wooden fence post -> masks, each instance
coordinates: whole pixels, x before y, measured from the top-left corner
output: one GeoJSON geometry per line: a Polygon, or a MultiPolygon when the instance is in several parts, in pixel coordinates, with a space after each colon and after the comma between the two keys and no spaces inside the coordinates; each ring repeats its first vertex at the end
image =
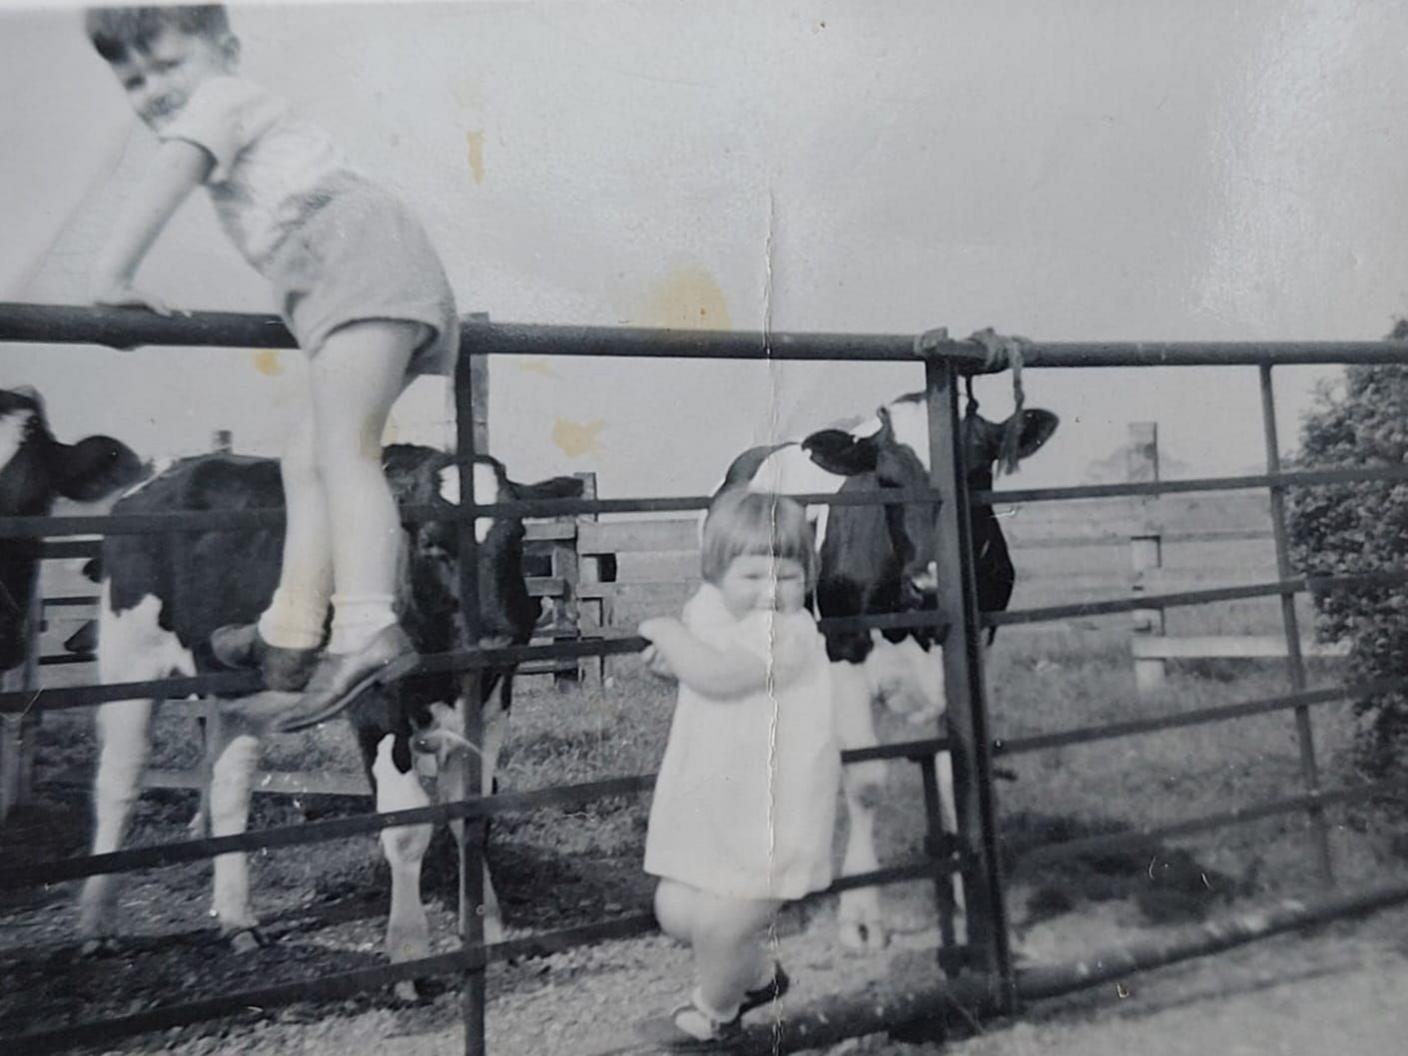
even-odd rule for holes
{"type": "MultiPolygon", "coordinates": [[[[571,637],[580,638],[582,630],[581,609],[578,594],[578,587],[581,577],[578,532],[574,530],[571,538],[554,541],[551,548],[551,576],[562,583],[561,595],[556,600],[553,628],[559,636],[564,632],[571,632],[571,637]]],[[[570,683],[579,683],[590,658],[584,658],[578,661],[558,662],[553,674],[554,685],[559,689],[570,683]]],[[[588,481],[589,474],[579,473],[573,475],[583,482],[583,498],[595,498],[595,477],[588,481]]],[[[575,528],[577,523],[585,517],[562,518],[575,528]]]]}
{"type": "MultiPolygon", "coordinates": [[[[583,607],[579,587],[583,585],[596,585],[602,582],[602,560],[600,556],[584,555],[581,550],[582,542],[581,523],[586,522],[597,522],[600,516],[595,513],[577,515],[579,528],[573,540],[576,577],[566,585],[574,600],[578,631],[585,629],[603,632],[607,625],[607,603],[603,598],[587,599],[597,604],[597,611],[591,620],[592,626],[583,627],[583,607]]],[[[608,676],[608,657],[604,654],[596,658],[584,657],[581,662],[581,672],[589,671],[594,658],[599,682],[604,685],[608,676]]],[[[596,474],[589,471],[575,474],[583,483],[582,498],[587,499],[598,498],[596,474]]]]}
{"type": "MultiPolygon", "coordinates": [[[[1162,530],[1154,514],[1155,499],[1145,498],[1135,501],[1131,537],[1132,592],[1137,596],[1145,592],[1149,582],[1162,566],[1162,530]]],[[[1129,425],[1128,480],[1133,483],[1159,482],[1157,422],[1136,422],[1129,425]]],[[[1134,664],[1137,690],[1141,693],[1155,690],[1165,684],[1166,665],[1163,659],[1135,657],[1134,664]]],[[[1163,609],[1139,609],[1132,612],[1132,632],[1137,637],[1162,637],[1166,631],[1163,609]]]]}

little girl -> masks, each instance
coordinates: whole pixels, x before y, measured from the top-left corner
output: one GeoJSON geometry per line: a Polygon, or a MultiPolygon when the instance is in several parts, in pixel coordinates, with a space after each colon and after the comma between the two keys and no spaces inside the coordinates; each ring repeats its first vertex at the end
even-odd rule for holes
{"type": "Polygon", "coordinates": [[[689,1002],[667,1015],[637,1023],[638,1033],[655,1044],[676,1049],[710,1048],[739,1034],[741,1014],[778,998],[788,987],[788,977],[764,952],[763,939],[782,904],[830,885],[835,802],[840,780],[839,752],[833,729],[828,660],[823,639],[804,603],[814,583],[817,556],[803,508],[790,499],[734,489],[716,498],[705,521],[702,543],[702,585],[685,607],[682,622],[668,618],[646,620],[639,632],[652,643],[643,655],[652,672],[679,681],[678,703],[655,789],[646,844],[645,871],[660,878],[654,902],[662,930],[692,947],[698,982],[689,1002]]]}
{"type": "Polygon", "coordinates": [[[109,63],[133,109],[160,141],[154,164],[120,217],[93,270],[93,300],[100,304],[168,311],[160,301],[136,288],[133,281],[142,260],[178,207],[198,185],[206,187],[225,232],[252,266],[272,284],[279,310],[310,364],[303,409],[281,459],[287,519],[280,584],[257,624],[219,629],[210,639],[214,656],[229,667],[260,666],[269,689],[302,692],[273,722],[274,729],[298,729],[333,716],[373,682],[415,655],[393,611],[401,522],[381,467],[381,436],[392,405],[415,373],[444,373],[453,362],[459,330],[452,293],[426,233],[400,202],[352,167],[322,130],[295,115],[285,101],[236,74],[241,47],[222,6],[90,9],[84,27],[97,52],[109,63]],[[326,653],[319,658],[330,602],[335,614],[326,653]]]}

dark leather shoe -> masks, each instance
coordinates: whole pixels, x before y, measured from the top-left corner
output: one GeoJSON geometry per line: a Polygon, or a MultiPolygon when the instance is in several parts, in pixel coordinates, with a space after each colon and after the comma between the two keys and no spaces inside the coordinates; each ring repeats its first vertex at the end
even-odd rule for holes
{"type": "Polygon", "coordinates": [[[413,669],[418,660],[414,646],[399,624],[391,624],[378,632],[362,650],[349,654],[324,654],[296,705],[273,723],[273,732],[294,732],[317,724],[337,715],[374,684],[397,680],[413,669]]]}
{"type": "Polygon", "coordinates": [[[790,979],[779,963],[775,964],[773,978],[769,983],[746,992],[739,1009],[740,1016],[755,1009],[772,1003],[780,999],[790,988],[790,979]]]}
{"type": "Polygon", "coordinates": [[[261,669],[267,689],[284,692],[298,692],[306,688],[320,654],[318,649],[290,649],[269,644],[259,635],[257,623],[242,625],[228,625],[219,628],[211,634],[210,643],[214,657],[224,667],[232,669],[261,669]]]}

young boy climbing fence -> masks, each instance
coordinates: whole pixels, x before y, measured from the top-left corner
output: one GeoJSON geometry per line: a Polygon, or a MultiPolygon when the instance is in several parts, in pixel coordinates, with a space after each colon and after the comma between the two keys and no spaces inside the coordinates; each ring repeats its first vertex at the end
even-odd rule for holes
{"type": "Polygon", "coordinates": [[[324,131],[300,117],[284,99],[238,75],[240,45],[223,6],[94,8],[84,16],[87,35],[115,75],[133,109],[159,140],[156,157],[95,262],[92,298],[98,304],[170,312],[163,302],[135,285],[140,263],[177,209],[198,186],[205,187],[225,231],[248,262],[272,285],[279,312],[310,363],[302,411],[280,461],[288,514],[280,583],[269,606],[254,624],[221,628],[210,639],[215,658],[230,667],[261,667],[269,688],[300,693],[275,717],[274,729],[299,729],[338,714],[364,689],[414,659],[414,650],[392,611],[401,523],[381,468],[381,436],[392,405],[415,374],[447,372],[453,362],[459,331],[453,295],[429,237],[403,204],[349,163],[324,131]]]}

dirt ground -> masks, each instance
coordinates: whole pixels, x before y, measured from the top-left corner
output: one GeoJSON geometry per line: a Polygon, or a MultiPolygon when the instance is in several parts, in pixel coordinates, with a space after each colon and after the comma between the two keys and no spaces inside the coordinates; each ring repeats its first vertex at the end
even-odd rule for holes
{"type": "MultiPolygon", "coordinates": [[[[947,1054],[951,1056],[1124,1056],[1136,1052],[1150,1056],[1323,1056],[1327,1053],[1397,1056],[1408,1046],[1408,913],[1399,912],[1323,929],[1313,936],[1281,936],[1229,953],[1147,973],[1070,998],[1036,1003],[1018,1020],[988,1024],[975,1036],[942,1044],[906,1044],[878,1035],[831,1048],[830,1053],[947,1054]]],[[[538,983],[500,991],[489,1010],[489,1051],[496,1053],[608,1053],[630,1046],[625,1021],[639,1012],[668,1004],[677,996],[687,963],[683,953],[655,938],[622,943],[540,966],[538,983]]],[[[306,1026],[271,1025],[233,1034],[223,1043],[196,1051],[216,1053],[257,1052],[310,1054],[379,1050],[391,1056],[439,1056],[462,1051],[462,1033],[434,1017],[367,1013],[306,1026]]],[[[781,953],[799,978],[790,1003],[806,1005],[832,989],[861,988],[930,955],[932,936],[905,936],[881,958],[837,957],[830,946],[830,919],[815,921],[810,933],[781,940],[781,953]]],[[[1112,934],[1120,930],[1117,919],[1097,921],[1112,934]]]]}
{"type": "MultiPolygon", "coordinates": [[[[1232,951],[1148,972],[1060,999],[1034,1003],[1013,1020],[975,1024],[976,1034],[942,1043],[908,1044],[878,1034],[837,1045],[827,1052],[963,1056],[1089,1056],[1242,1054],[1396,1056],[1404,1051],[1408,1028],[1408,908],[1261,941],[1232,951]]],[[[494,1056],[594,1056],[643,1051],[631,1040],[631,1020],[672,1006],[688,988],[688,953],[656,935],[490,968],[487,1042],[494,1056]]],[[[415,1006],[398,1003],[388,994],[293,1007],[129,1040],[105,1051],[124,1053],[172,1052],[219,1056],[251,1053],[308,1056],[379,1052],[392,1056],[446,1056],[464,1051],[456,992],[447,990],[415,1006]]],[[[379,952],[381,920],[352,904],[312,925],[286,913],[272,948],[241,958],[221,948],[207,930],[135,945],[106,959],[79,961],[57,948],[37,965],[58,985],[78,982],[64,970],[130,977],[162,959],[233,985],[257,986],[286,968],[366,965],[379,952]]],[[[861,993],[932,971],[936,936],[928,930],[899,934],[881,955],[852,955],[835,947],[833,908],[822,905],[804,914],[793,910],[784,921],[776,952],[795,980],[780,1013],[814,1007],[830,995],[861,993]]],[[[1132,905],[1111,901],[1042,923],[1023,934],[1023,951],[1039,960],[1059,949],[1065,959],[1150,933],[1132,905]]],[[[8,926],[47,931],[71,910],[57,901],[11,918],[8,926]]],[[[444,949],[453,944],[451,914],[437,905],[431,919],[444,949]]],[[[13,948],[4,967],[7,979],[17,966],[13,948]]],[[[33,964],[32,945],[22,961],[33,964]]]]}
{"type": "MultiPolygon", "coordinates": [[[[209,863],[140,872],[123,889],[123,943],[103,956],[80,957],[75,943],[75,884],[0,895],[0,1035],[14,1035],[333,972],[381,966],[386,890],[384,866],[374,840],[362,838],[254,856],[259,911],[271,946],[238,956],[217,940],[208,914],[209,863]]],[[[1405,909],[1269,940],[1031,1006],[1011,1021],[980,1024],[975,1035],[923,1046],[876,1035],[846,1043],[831,1052],[975,1056],[1171,1054],[1401,1054],[1408,1045],[1408,913],[1405,909]]],[[[632,1020],[671,1008],[689,992],[688,952],[653,935],[490,968],[487,1038],[493,1056],[589,1056],[642,1051],[631,1039],[632,1020]]],[[[506,819],[489,851],[516,935],[625,916],[648,906],[649,882],[639,867],[644,818],[639,805],[622,801],[547,819],[506,819]]],[[[432,998],[403,1004],[387,989],[354,998],[248,1012],[234,1018],[116,1042],[106,1052],[338,1056],[377,1051],[397,1056],[436,1056],[463,1051],[458,994],[442,985],[432,998]]],[[[777,952],[795,982],[781,1014],[799,1014],[834,997],[881,992],[899,981],[936,976],[931,894],[920,885],[898,885],[883,896],[900,929],[884,954],[858,957],[836,947],[833,903],[787,912],[777,952]]],[[[1044,907],[1060,914],[1023,930],[1018,945],[1034,962],[1062,962],[1158,933],[1146,911],[1154,860],[1171,862],[1167,848],[1138,852],[1132,875],[1107,854],[1098,873],[1066,888],[1102,899],[1044,907]]],[[[8,864],[83,854],[88,826],[88,788],[55,784],[0,826],[0,858],[8,864]]],[[[1187,860],[1185,872],[1203,881],[1193,889],[1216,917],[1296,892],[1304,878],[1284,868],[1304,840],[1289,829],[1258,846],[1269,864],[1254,886],[1231,852],[1187,860]]],[[[542,766],[564,782],[601,776],[582,768],[582,750],[557,715],[546,729],[533,729],[534,711],[514,714],[525,732],[510,767],[542,766]]],[[[137,813],[133,844],[182,839],[195,801],[189,793],[144,794],[137,813]]],[[[454,865],[447,838],[426,866],[436,953],[454,948],[454,865]]],[[[1358,881],[1390,882],[1404,870],[1404,856],[1358,846],[1362,830],[1388,838],[1390,827],[1371,820],[1338,832],[1358,881]]],[[[365,809],[365,804],[299,803],[263,796],[254,804],[256,829],[365,809]]],[[[78,739],[55,717],[40,755],[46,773],[79,766],[78,739]]],[[[1015,882],[1008,901],[1019,921],[1032,911],[1034,899],[1015,882]]],[[[638,748],[643,757],[659,757],[652,740],[638,748]]]]}

